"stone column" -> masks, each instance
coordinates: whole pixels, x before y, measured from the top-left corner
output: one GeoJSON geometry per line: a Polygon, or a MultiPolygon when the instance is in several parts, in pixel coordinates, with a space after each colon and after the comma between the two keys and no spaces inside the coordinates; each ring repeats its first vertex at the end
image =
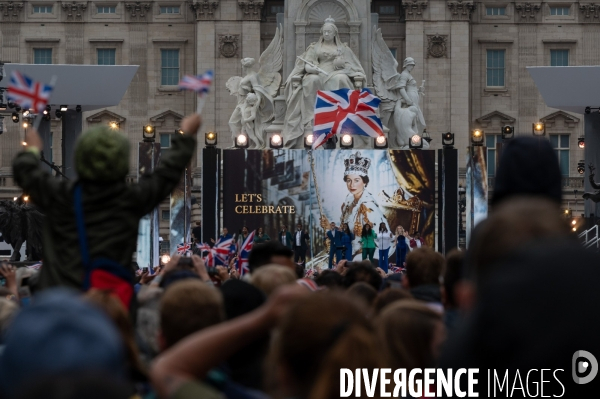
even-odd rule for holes
{"type": "MultiPolygon", "coordinates": [[[[428,1],[409,0],[402,3],[404,9],[406,21],[406,57],[410,57],[414,58],[416,65],[415,69],[411,73],[417,82],[419,87],[424,75],[424,44],[425,40],[424,31],[424,14],[428,6],[428,1]]],[[[404,60],[398,60],[399,66],[401,70],[404,60]]]]}
{"type": "Polygon", "coordinates": [[[66,64],[83,64],[84,56],[84,17],[87,7],[87,3],[61,3],[61,7],[63,11],[63,20],[65,23],[65,47],[66,45],[65,60],[66,64]]]}

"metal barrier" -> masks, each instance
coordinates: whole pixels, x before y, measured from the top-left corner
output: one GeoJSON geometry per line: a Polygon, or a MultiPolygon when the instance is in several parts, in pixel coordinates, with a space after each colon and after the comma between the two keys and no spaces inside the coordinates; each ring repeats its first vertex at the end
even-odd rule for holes
{"type": "Polygon", "coordinates": [[[599,236],[598,225],[594,225],[593,227],[589,229],[584,231],[578,235],[578,238],[581,239],[582,243],[585,248],[589,248],[594,247],[599,248],[600,238],[599,236]]]}

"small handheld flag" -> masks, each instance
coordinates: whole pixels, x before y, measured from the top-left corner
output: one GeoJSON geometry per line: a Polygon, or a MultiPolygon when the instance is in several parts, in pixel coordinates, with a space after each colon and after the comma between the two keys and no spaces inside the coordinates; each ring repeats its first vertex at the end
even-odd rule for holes
{"type": "Polygon", "coordinates": [[[249,272],[249,254],[252,249],[254,241],[255,231],[252,231],[244,241],[239,250],[238,258],[237,263],[237,269],[240,276],[242,276],[249,272]]]}
{"type": "Polygon", "coordinates": [[[179,87],[184,90],[188,90],[195,91],[198,95],[198,100],[197,113],[200,114],[206,101],[206,97],[209,92],[212,85],[213,79],[213,71],[208,69],[204,74],[196,76],[188,75],[184,76],[179,83],[179,87]]]}

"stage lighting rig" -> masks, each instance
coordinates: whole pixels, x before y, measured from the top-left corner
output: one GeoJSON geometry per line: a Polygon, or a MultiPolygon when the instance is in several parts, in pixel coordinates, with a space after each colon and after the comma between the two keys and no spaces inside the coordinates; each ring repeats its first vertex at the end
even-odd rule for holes
{"type": "Polygon", "coordinates": [[[270,137],[269,144],[270,148],[275,149],[279,149],[283,148],[283,140],[281,135],[276,133],[270,137]]]}
{"type": "Polygon", "coordinates": [[[249,147],[249,143],[248,136],[242,133],[235,137],[235,146],[236,148],[245,149],[249,147]]]}
{"type": "Polygon", "coordinates": [[[61,105],[60,107],[60,111],[62,112],[66,112],[68,110],[68,106],[66,105],[61,105]]]}
{"type": "Polygon", "coordinates": [[[580,160],[577,165],[577,172],[582,175],[585,173],[585,162],[582,160],[580,160]]]}
{"type": "Polygon", "coordinates": [[[374,148],[377,149],[384,149],[388,148],[388,141],[386,137],[384,136],[379,136],[374,139],[374,148]]]}
{"type": "Polygon", "coordinates": [[[18,123],[20,119],[19,114],[17,112],[13,112],[11,116],[11,118],[14,123],[18,123]]]}
{"type": "Polygon", "coordinates": [[[444,148],[453,148],[455,140],[454,134],[450,132],[448,132],[442,134],[442,143],[444,148]]]}
{"type": "Polygon", "coordinates": [[[79,112],[78,113],[82,111],[82,109],[81,105],[77,105],[75,110],[77,111],[75,112],[79,112]]]}
{"type": "Polygon", "coordinates": [[[110,123],[109,121],[109,127],[112,129],[118,129],[119,127],[119,123],[115,121],[111,121],[110,123]]]}
{"type": "Polygon", "coordinates": [[[514,138],[514,126],[509,125],[505,125],[502,129],[501,134],[503,140],[508,140],[514,138]]]}
{"type": "Polygon", "coordinates": [[[586,108],[585,106],[585,114],[589,114],[593,111],[598,111],[596,112],[600,113],[600,107],[591,107],[587,106],[586,108]]]}
{"type": "Polygon", "coordinates": [[[409,148],[412,149],[421,149],[423,146],[423,141],[422,137],[417,134],[414,134],[409,140],[409,148]]]}
{"type": "Polygon", "coordinates": [[[304,147],[307,149],[311,149],[314,141],[314,134],[312,133],[304,137],[304,147]]]}
{"type": "Polygon", "coordinates": [[[63,114],[61,110],[59,109],[58,108],[55,112],[56,119],[57,117],[58,119],[62,118],[62,114],[63,114]]]}
{"type": "Polygon", "coordinates": [[[154,142],[156,133],[155,131],[155,127],[151,125],[145,125],[143,128],[143,141],[146,142],[154,142]]]}
{"type": "Polygon", "coordinates": [[[578,138],[578,146],[580,149],[584,149],[585,147],[585,139],[583,136],[578,138]]]}
{"type": "Polygon", "coordinates": [[[26,117],[30,115],[30,111],[26,109],[27,110],[23,110],[22,115],[24,117],[26,117]]]}
{"type": "Polygon", "coordinates": [[[422,135],[422,139],[428,143],[429,145],[433,139],[430,136],[427,132],[426,129],[424,129],[422,135]]]}
{"type": "Polygon", "coordinates": [[[217,144],[218,140],[217,133],[213,132],[206,132],[205,135],[205,145],[208,147],[215,147],[217,144]]]}
{"type": "Polygon", "coordinates": [[[480,129],[475,129],[471,131],[471,136],[470,138],[472,147],[473,146],[483,146],[484,140],[484,131],[480,129]]]}
{"type": "Polygon", "coordinates": [[[352,135],[348,134],[343,134],[341,138],[340,144],[340,148],[343,149],[352,149],[353,147],[353,139],[352,135]]]}
{"type": "Polygon", "coordinates": [[[538,136],[544,136],[546,133],[546,127],[544,123],[542,122],[537,122],[532,124],[532,131],[533,135],[538,136]]]}

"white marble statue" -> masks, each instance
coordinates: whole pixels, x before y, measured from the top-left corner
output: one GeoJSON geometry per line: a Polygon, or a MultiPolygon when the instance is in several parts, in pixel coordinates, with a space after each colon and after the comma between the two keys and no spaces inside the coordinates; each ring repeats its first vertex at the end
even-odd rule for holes
{"type": "Polygon", "coordinates": [[[233,139],[242,132],[248,136],[249,142],[249,148],[264,148],[267,142],[265,130],[274,117],[274,98],[277,93],[282,78],[279,72],[282,66],[283,44],[282,30],[279,26],[271,43],[262,54],[259,60],[258,72],[255,68],[257,62],[252,58],[244,58],[241,62],[245,74],[243,78],[238,76],[230,78],[227,82],[226,86],[231,95],[237,95],[237,105],[229,120],[229,124],[233,139]]]}
{"type": "Polygon", "coordinates": [[[318,42],[312,43],[302,55],[297,58],[295,67],[286,81],[284,95],[287,107],[285,114],[282,134],[287,148],[303,148],[303,137],[305,132],[312,131],[312,127],[316,94],[318,90],[335,90],[343,88],[355,88],[355,83],[362,86],[366,75],[358,59],[348,45],[341,42],[335,22],[330,16],[325,21],[321,29],[321,37],[318,42]]]}
{"type": "MultiPolygon", "coordinates": [[[[404,60],[402,73],[397,72],[398,63],[383,39],[381,30],[377,29],[373,36],[372,62],[373,66],[373,82],[376,94],[381,98],[382,102],[380,109],[382,123],[390,128],[389,139],[391,148],[408,148],[410,138],[415,134],[422,135],[426,125],[422,112],[419,106],[420,97],[424,95],[424,80],[421,86],[417,88],[417,83],[410,73],[416,64],[413,58],[408,57],[404,60]]],[[[423,148],[428,148],[428,143],[423,140],[423,148]]]]}

